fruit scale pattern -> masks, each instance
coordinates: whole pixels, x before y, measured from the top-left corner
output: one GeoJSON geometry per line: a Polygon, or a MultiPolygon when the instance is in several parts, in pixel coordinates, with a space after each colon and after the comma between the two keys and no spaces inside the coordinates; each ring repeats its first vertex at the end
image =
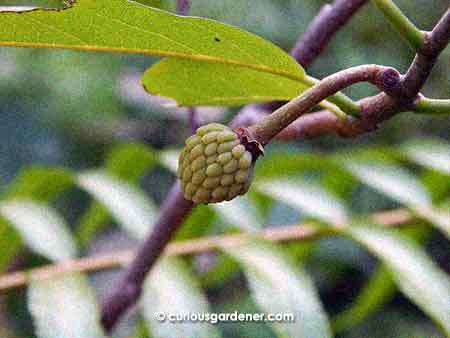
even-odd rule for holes
{"type": "Polygon", "coordinates": [[[237,134],[227,126],[216,123],[210,123],[197,129],[195,133],[187,139],[179,158],[177,174],[181,181],[184,197],[196,203],[215,203],[232,199],[247,192],[251,182],[253,171],[252,155],[241,142],[237,134]]]}

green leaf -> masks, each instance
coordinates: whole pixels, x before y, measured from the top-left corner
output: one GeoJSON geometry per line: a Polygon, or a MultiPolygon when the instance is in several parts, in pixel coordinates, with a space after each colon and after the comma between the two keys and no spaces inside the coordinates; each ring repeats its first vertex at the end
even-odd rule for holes
{"type": "Polygon", "coordinates": [[[111,214],[116,218],[124,229],[137,238],[143,238],[153,224],[156,218],[156,208],[146,195],[138,188],[130,184],[101,171],[89,171],[79,175],[77,179],[78,184],[109,210],[111,214]]]}
{"type": "MultiPolygon", "coordinates": [[[[374,312],[383,310],[383,306],[393,298],[397,289],[393,279],[391,271],[387,268],[385,264],[379,264],[355,299],[351,306],[336,316],[333,320],[332,325],[335,332],[339,332],[344,330],[348,330],[362,322],[374,312]]],[[[423,224],[419,223],[415,223],[407,227],[393,230],[409,238],[418,244],[423,244],[428,238],[431,230],[423,224]]]]}
{"type": "Polygon", "coordinates": [[[101,327],[99,317],[99,311],[93,290],[90,287],[85,276],[81,274],[74,273],[55,278],[38,281],[32,281],[29,286],[28,293],[28,306],[33,318],[37,333],[39,338],[65,338],[72,337],[95,338],[102,338],[106,337],[101,327]]]}
{"type": "Polygon", "coordinates": [[[171,322],[169,318],[162,322],[157,320],[157,315],[162,313],[166,316],[170,315],[204,314],[210,312],[208,303],[195,277],[179,259],[171,257],[167,257],[159,261],[145,281],[141,301],[144,317],[148,324],[151,331],[152,337],[158,338],[177,337],[218,337],[220,336],[215,326],[207,322],[171,322]]]}
{"type": "Polygon", "coordinates": [[[47,206],[30,201],[22,200],[15,200],[11,201],[5,201],[0,203],[0,214],[12,224],[17,230],[26,244],[34,251],[48,258],[48,259],[57,261],[75,257],[77,249],[66,222],[54,210],[47,206]]]}
{"type": "Polygon", "coordinates": [[[445,174],[450,175],[450,145],[442,140],[420,139],[411,141],[402,146],[403,150],[410,159],[415,162],[426,167],[440,172],[445,174]]]}
{"type": "Polygon", "coordinates": [[[390,197],[397,202],[411,206],[425,206],[430,205],[431,201],[428,193],[422,185],[417,179],[404,169],[397,166],[385,164],[364,162],[353,162],[347,161],[346,166],[350,172],[360,180],[374,189],[390,197]]]}
{"type": "Polygon", "coordinates": [[[338,223],[341,224],[347,220],[347,213],[345,208],[340,201],[330,195],[319,186],[314,185],[304,182],[299,179],[275,179],[255,182],[256,189],[265,194],[311,216],[328,223],[334,224],[338,223]]]}
{"type": "Polygon", "coordinates": [[[366,285],[358,295],[352,306],[335,317],[332,324],[334,332],[340,332],[344,330],[347,330],[363,321],[370,314],[380,308],[388,300],[392,298],[396,291],[395,285],[392,279],[390,270],[384,265],[379,265],[366,285]]]}
{"type": "Polygon", "coordinates": [[[73,177],[71,172],[66,169],[60,168],[33,167],[22,171],[14,180],[3,195],[4,199],[19,198],[23,198],[32,199],[36,201],[46,202],[55,197],[73,184],[73,177]]]}
{"type": "Polygon", "coordinates": [[[344,230],[350,237],[364,246],[382,261],[383,261],[390,270],[393,278],[401,291],[426,313],[443,329],[446,334],[450,334],[450,278],[436,266],[433,262],[422,250],[419,246],[389,231],[378,228],[374,225],[370,227],[366,226],[356,226],[346,227],[344,230]]]}
{"type": "Polygon", "coordinates": [[[180,240],[191,239],[200,237],[207,231],[209,227],[215,219],[215,214],[211,207],[206,205],[197,205],[187,217],[183,223],[177,231],[175,235],[175,240],[180,240]]]}
{"type": "Polygon", "coordinates": [[[157,158],[156,154],[153,149],[146,145],[135,143],[116,146],[107,156],[105,163],[106,170],[117,177],[129,182],[134,182],[142,176],[145,171],[149,170],[152,166],[156,164],[157,158]]]}
{"type": "Polygon", "coordinates": [[[218,213],[220,217],[226,224],[235,226],[243,231],[250,232],[259,231],[262,227],[262,220],[253,204],[244,196],[243,196],[230,201],[216,204],[212,204],[212,206],[217,213],[218,213]]]}
{"type": "Polygon", "coordinates": [[[263,73],[256,70],[221,64],[208,64],[192,60],[182,60],[167,58],[155,64],[144,73],[142,80],[145,89],[150,93],[175,99],[179,105],[188,106],[208,105],[213,106],[237,106],[254,102],[268,102],[278,100],[287,101],[297,96],[309,87],[303,83],[271,73],[263,73]]]}
{"type": "Polygon", "coordinates": [[[239,250],[231,250],[225,251],[238,261],[243,267],[254,299],[265,313],[288,313],[293,314],[295,318],[294,322],[270,323],[280,336],[287,337],[321,338],[332,337],[326,314],[323,310],[314,285],[309,276],[303,271],[295,266],[281,251],[271,244],[262,242],[256,242],[240,247],[239,250]]]}
{"type": "MultiPolygon", "coordinates": [[[[70,172],[64,169],[60,168],[33,167],[22,171],[13,181],[2,195],[2,199],[9,199],[16,198],[31,199],[40,202],[46,202],[53,198],[73,184],[72,176],[70,172]]],[[[0,257],[0,271],[4,270],[20,248],[22,244],[21,237],[14,227],[11,227],[10,223],[0,217],[0,247],[3,248],[0,257]]]]}
{"type": "Polygon", "coordinates": [[[301,82],[304,78],[304,71],[289,55],[271,43],[257,36],[234,27],[208,19],[189,17],[181,17],[136,3],[123,0],[77,0],[71,8],[56,12],[41,10],[24,13],[1,13],[0,18],[0,26],[5,28],[0,33],[0,45],[18,47],[45,48],[64,48],[87,51],[97,51],[142,54],[173,57],[240,67],[271,74],[301,82]]]}
{"type": "Polygon", "coordinates": [[[176,174],[178,166],[178,161],[179,155],[181,151],[179,150],[172,149],[170,150],[166,150],[159,153],[159,160],[160,164],[170,171],[175,174],[176,174]]]}
{"type": "Polygon", "coordinates": [[[431,198],[420,181],[410,174],[404,169],[397,166],[384,164],[371,164],[360,162],[348,162],[346,166],[351,172],[363,182],[378,191],[390,197],[394,200],[400,203],[405,204],[413,210],[417,214],[426,219],[432,224],[442,231],[446,236],[450,238],[450,219],[447,211],[441,211],[433,207],[431,203],[431,198]]]}
{"type": "MultiPolygon", "coordinates": [[[[109,153],[105,162],[105,168],[107,172],[113,176],[118,178],[131,184],[136,184],[140,177],[155,164],[157,159],[154,150],[147,146],[142,144],[126,144],[117,146],[109,153]]],[[[108,210],[97,201],[93,201],[88,209],[81,218],[77,229],[79,237],[82,243],[88,242],[94,234],[106,225],[111,219],[108,210]]]]}

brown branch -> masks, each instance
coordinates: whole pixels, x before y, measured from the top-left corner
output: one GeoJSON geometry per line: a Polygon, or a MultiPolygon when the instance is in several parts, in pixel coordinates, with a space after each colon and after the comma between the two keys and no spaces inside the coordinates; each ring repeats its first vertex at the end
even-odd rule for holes
{"type": "Polygon", "coordinates": [[[432,31],[425,34],[425,42],[423,48],[418,51],[414,59],[402,81],[402,89],[400,93],[401,98],[411,100],[415,98],[427,80],[436,61],[439,55],[445,48],[448,44],[450,40],[450,7],[433,29],[432,31]]]}
{"type": "MultiPolygon", "coordinates": [[[[164,250],[164,254],[169,255],[189,255],[198,254],[219,249],[230,248],[245,245],[249,239],[256,237],[273,242],[284,242],[296,240],[303,241],[312,239],[322,234],[320,229],[310,224],[306,223],[273,227],[262,230],[256,234],[237,234],[205,237],[197,239],[174,242],[167,245],[164,250]]],[[[64,274],[76,272],[89,272],[120,267],[131,262],[136,256],[134,250],[125,250],[114,253],[97,255],[74,260],[68,260],[54,265],[50,265],[33,269],[28,271],[23,271],[6,274],[0,277],[0,291],[7,291],[11,289],[26,286],[30,281],[51,279],[64,274]]],[[[373,220],[381,225],[388,227],[401,226],[414,219],[414,215],[409,211],[405,209],[394,210],[375,213],[370,216],[373,220]]]]}
{"type": "MultiPolygon", "coordinates": [[[[306,68],[318,57],[328,44],[331,39],[341,27],[345,25],[351,18],[362,6],[368,2],[367,0],[337,0],[333,3],[324,5],[308,26],[306,30],[300,37],[295,44],[290,54],[299,64],[306,68]]],[[[242,126],[247,126],[256,122],[256,119],[261,111],[271,112],[282,106],[284,102],[277,101],[273,102],[250,105],[245,108],[235,118],[232,123],[233,127],[242,126]],[[253,120],[252,123],[245,123],[247,120],[253,120]]]]}
{"type": "Polygon", "coordinates": [[[345,25],[358,9],[360,9],[368,0],[356,0],[352,1],[346,0],[337,0],[332,4],[325,4],[310,24],[305,32],[295,45],[290,54],[304,67],[308,67],[312,63],[328,44],[331,39],[340,28],[345,25]]]}
{"type": "Polygon", "coordinates": [[[176,10],[177,14],[185,16],[189,14],[188,13],[190,8],[190,1],[188,0],[177,0],[176,6],[176,10]]]}
{"type": "MultiPolygon", "coordinates": [[[[362,65],[343,70],[324,78],[317,84],[311,87],[296,98],[290,101],[271,114],[267,116],[260,122],[253,125],[248,128],[251,135],[260,143],[264,146],[282,130],[288,126],[299,117],[307,112],[323,100],[343,89],[359,82],[369,82],[383,89],[386,87],[386,79],[400,79],[400,74],[394,69],[382,66],[374,65],[362,65]]],[[[397,86],[392,82],[388,82],[388,86],[397,86]]]]}
{"type": "Polygon", "coordinates": [[[165,247],[191,210],[193,206],[193,202],[185,200],[180,188],[178,180],[170,191],[159,212],[159,217],[150,234],[139,247],[136,255],[133,260],[114,287],[113,291],[103,303],[101,320],[103,325],[106,330],[110,331],[120,317],[129,307],[135,303],[141,293],[142,284],[146,275],[163,251],[165,247]]]}

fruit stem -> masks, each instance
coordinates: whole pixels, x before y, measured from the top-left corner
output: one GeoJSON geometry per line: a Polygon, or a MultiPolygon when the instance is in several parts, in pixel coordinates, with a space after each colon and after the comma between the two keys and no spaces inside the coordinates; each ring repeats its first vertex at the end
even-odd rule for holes
{"type": "Polygon", "coordinates": [[[385,76],[383,76],[385,72],[391,73],[396,70],[389,67],[374,65],[361,65],[337,72],[323,79],[300,95],[281,107],[258,123],[249,127],[249,133],[263,146],[265,145],[282,130],[292,123],[299,117],[307,112],[316,105],[330,96],[355,83],[362,82],[369,82],[379,87],[383,90],[385,76]]]}

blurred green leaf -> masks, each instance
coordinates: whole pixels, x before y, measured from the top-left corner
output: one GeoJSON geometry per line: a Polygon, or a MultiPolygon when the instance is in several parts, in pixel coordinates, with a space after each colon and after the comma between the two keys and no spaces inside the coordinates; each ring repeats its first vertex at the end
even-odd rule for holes
{"type": "MultiPolygon", "coordinates": [[[[145,89],[150,93],[175,99],[179,105],[188,106],[208,105],[213,106],[237,106],[254,102],[268,102],[276,100],[287,101],[297,96],[309,86],[288,78],[284,78],[277,75],[239,67],[221,64],[208,64],[197,61],[167,58],[155,64],[145,72],[142,79],[145,89]]],[[[255,57],[255,62],[258,62],[259,57],[255,57]]],[[[222,44],[221,40],[216,44],[222,44]]]]}
{"type": "Polygon", "coordinates": [[[36,201],[45,202],[55,197],[63,191],[73,185],[73,175],[69,170],[62,168],[31,167],[21,171],[19,174],[9,186],[3,194],[3,199],[18,198],[24,198],[31,199],[36,201]]]}
{"type": "Polygon", "coordinates": [[[450,313],[448,310],[450,306],[450,280],[448,276],[437,267],[423,251],[420,247],[405,238],[399,236],[387,230],[378,228],[374,225],[370,227],[366,226],[351,226],[344,229],[345,233],[365,247],[381,260],[390,270],[393,278],[400,290],[434,320],[443,330],[447,335],[450,334],[450,313]]]}
{"type": "Polygon", "coordinates": [[[28,293],[28,306],[33,318],[37,332],[38,338],[65,338],[72,337],[95,338],[102,338],[106,337],[100,324],[99,315],[99,311],[93,290],[90,287],[85,276],[81,274],[74,273],[55,278],[38,281],[32,281],[29,286],[28,293]]]}
{"type": "Polygon", "coordinates": [[[170,171],[175,174],[177,172],[179,155],[181,151],[176,149],[172,149],[170,150],[166,150],[159,153],[159,160],[160,162],[164,167],[170,171]]]}
{"type": "Polygon", "coordinates": [[[421,165],[448,175],[450,175],[450,145],[443,140],[421,139],[406,142],[401,148],[411,160],[421,165]]]}
{"type": "Polygon", "coordinates": [[[196,238],[201,236],[207,231],[209,227],[215,219],[215,214],[211,207],[206,205],[197,205],[187,217],[175,235],[175,240],[180,240],[196,238]]]}
{"type": "Polygon", "coordinates": [[[323,154],[304,153],[292,152],[283,152],[279,151],[267,154],[262,161],[258,161],[255,170],[255,179],[260,179],[268,177],[297,175],[302,172],[309,171],[316,172],[320,171],[327,172],[339,172],[346,176],[351,178],[351,176],[337,164],[327,156],[323,154]]]}
{"type": "Polygon", "coordinates": [[[243,267],[254,299],[265,313],[292,313],[295,317],[294,322],[270,323],[280,336],[285,337],[325,338],[332,336],[326,314],[323,310],[314,285],[309,276],[303,271],[297,267],[278,249],[272,244],[261,242],[255,242],[235,250],[231,249],[226,252],[238,261],[243,267]]]}
{"type": "Polygon", "coordinates": [[[347,162],[346,167],[357,177],[363,182],[378,191],[390,197],[394,200],[400,203],[405,204],[412,209],[416,213],[429,221],[450,238],[450,219],[447,211],[440,211],[432,206],[430,197],[421,182],[404,169],[398,166],[383,164],[372,164],[360,162],[347,162]]]}
{"type": "Polygon", "coordinates": [[[379,265],[361,291],[358,295],[356,299],[350,307],[335,317],[332,323],[333,329],[336,332],[347,330],[358,324],[383,305],[388,300],[392,298],[396,291],[395,283],[392,281],[391,272],[385,265],[379,265]]]}
{"type": "Polygon", "coordinates": [[[77,181],[80,186],[94,196],[94,198],[106,207],[124,229],[137,238],[142,238],[149,230],[156,218],[156,208],[142,190],[130,184],[112,176],[103,171],[89,171],[78,175],[77,181]]]}
{"type": "Polygon", "coordinates": [[[0,203],[0,213],[6,219],[17,229],[25,243],[35,252],[42,255],[51,260],[57,261],[75,257],[77,250],[69,229],[66,223],[60,215],[53,209],[45,205],[31,201],[21,200],[14,200],[10,201],[5,201],[0,203]]]}
{"type": "MultiPolygon", "coordinates": [[[[68,170],[61,168],[32,167],[21,171],[21,172],[1,195],[3,200],[15,198],[34,200],[38,202],[47,202],[72,185],[73,181],[72,175],[68,170]]],[[[4,270],[20,248],[22,244],[21,236],[14,227],[11,227],[9,222],[0,216],[0,247],[3,248],[0,257],[0,271],[4,270]]]]}
{"type": "MultiPolygon", "coordinates": [[[[351,306],[340,313],[333,319],[332,325],[335,332],[339,332],[344,330],[348,330],[357,325],[378,310],[382,310],[384,305],[392,299],[396,292],[397,288],[392,277],[391,271],[387,268],[385,264],[379,264],[355,299],[351,306]]],[[[414,223],[407,227],[393,230],[419,244],[423,244],[428,238],[431,230],[422,223],[414,223]]]]}
{"type": "MultiPolygon", "coordinates": [[[[141,144],[127,144],[116,146],[108,155],[105,162],[105,168],[107,172],[113,176],[131,184],[136,184],[140,177],[156,163],[157,158],[155,152],[148,146],[141,144]]],[[[77,228],[78,236],[83,244],[88,242],[94,234],[106,225],[112,219],[108,210],[97,201],[92,201],[90,207],[82,216],[77,228]]]]}
{"type": "Polygon", "coordinates": [[[347,218],[347,211],[340,201],[333,197],[319,186],[304,182],[300,179],[277,179],[255,182],[256,189],[300,211],[325,222],[333,224],[346,222],[347,218]]]}
{"type": "Polygon", "coordinates": [[[360,180],[374,189],[386,195],[399,203],[411,206],[425,206],[430,205],[431,201],[428,193],[418,180],[403,168],[397,166],[385,164],[356,161],[347,161],[346,166],[350,172],[360,180]]]}
{"type": "Polygon", "coordinates": [[[227,202],[212,204],[213,209],[218,213],[220,217],[226,224],[234,226],[238,228],[242,231],[249,232],[259,231],[262,227],[263,221],[254,205],[252,203],[246,196],[242,196],[231,201],[227,202]]]}
{"type": "MultiPolygon", "coordinates": [[[[12,28],[3,30],[0,35],[0,45],[17,47],[46,48],[65,48],[88,51],[98,51],[155,55],[194,60],[198,63],[216,63],[219,69],[228,68],[227,76],[238,75],[241,71],[251,75],[253,81],[258,81],[260,73],[263,83],[267,80],[266,74],[272,74],[273,80],[283,82],[285,86],[299,88],[298,84],[304,80],[304,72],[297,62],[281,49],[269,42],[257,36],[234,27],[208,19],[175,16],[169,13],[124,0],[77,0],[71,8],[56,13],[42,10],[24,13],[3,13],[0,17],[0,26],[12,28]]],[[[145,76],[144,85],[152,91],[152,77],[145,76]]],[[[210,84],[211,77],[196,77],[196,82],[203,80],[210,84]]],[[[230,90],[229,86],[225,85],[220,89],[225,92],[230,90]]]]}
{"type": "Polygon", "coordinates": [[[157,156],[154,150],[147,145],[135,143],[127,144],[116,146],[108,155],[105,162],[105,166],[107,171],[121,179],[130,182],[134,182],[142,176],[144,172],[148,170],[156,164],[157,156]]]}
{"type": "Polygon", "coordinates": [[[157,321],[157,315],[163,312],[166,317],[170,314],[174,315],[201,314],[210,312],[207,300],[194,276],[183,263],[180,259],[168,257],[160,260],[149,275],[144,283],[143,294],[141,298],[141,304],[143,311],[143,315],[147,322],[153,337],[157,338],[178,337],[219,337],[220,335],[216,327],[210,323],[206,322],[185,322],[181,321],[171,322],[167,317],[165,321],[157,321]]]}

